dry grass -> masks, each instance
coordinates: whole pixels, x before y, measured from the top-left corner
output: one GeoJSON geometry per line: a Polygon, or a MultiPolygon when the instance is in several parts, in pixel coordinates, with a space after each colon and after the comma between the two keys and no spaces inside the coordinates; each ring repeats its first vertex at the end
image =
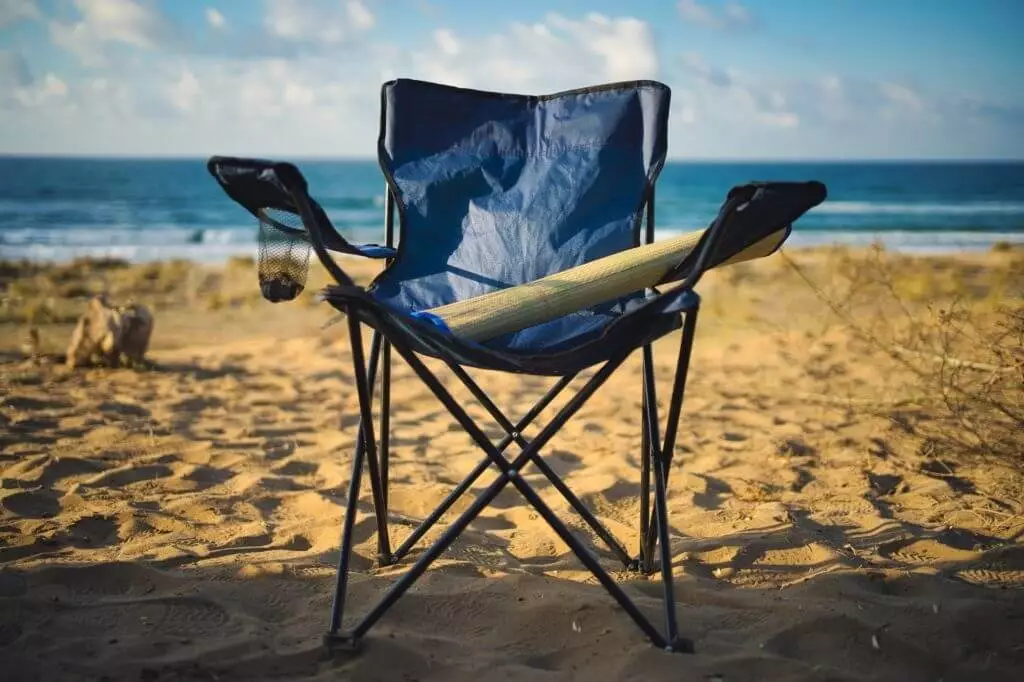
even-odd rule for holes
{"type": "MultiPolygon", "coordinates": [[[[170,261],[136,264],[114,259],[80,259],[63,264],[22,261],[0,261],[0,351],[20,358],[33,329],[44,355],[57,355],[65,349],[71,330],[92,295],[105,294],[114,304],[123,305],[132,302],[147,306],[157,317],[155,343],[175,346],[210,337],[207,331],[197,338],[192,332],[212,326],[203,321],[213,315],[219,338],[237,338],[269,331],[281,336],[318,326],[332,315],[330,307],[316,300],[316,295],[330,280],[320,263],[311,263],[307,286],[293,305],[268,303],[261,297],[256,259],[250,256],[231,257],[220,267],[182,261],[170,261]]],[[[360,259],[342,259],[342,265],[359,283],[368,283],[381,264],[360,259]]]]}
{"type": "Polygon", "coordinates": [[[921,258],[914,261],[876,248],[866,252],[835,251],[826,267],[815,272],[790,258],[785,262],[814,292],[840,324],[861,345],[864,362],[886,365],[887,391],[904,407],[886,415],[918,442],[921,453],[940,461],[987,460],[1024,470],[1024,255],[1003,251],[974,263],[938,257],[928,260],[930,267],[920,267],[921,258]]]}
{"type": "MultiPolygon", "coordinates": [[[[803,338],[794,347],[794,360],[818,383],[821,397],[884,416],[916,442],[920,451],[941,461],[967,458],[997,460],[1024,469],[1024,250],[998,250],[988,254],[922,258],[890,254],[879,248],[856,251],[838,248],[796,252],[755,264],[742,264],[711,273],[701,288],[728,287],[729,295],[709,295],[701,333],[714,335],[716,328],[735,331],[737,325],[756,326],[787,338],[803,338]],[[846,343],[865,366],[884,366],[885,372],[864,373],[859,385],[855,368],[840,366],[826,347],[833,343],[846,343]]],[[[30,328],[38,328],[44,349],[59,353],[88,297],[103,292],[120,305],[135,300],[156,312],[159,338],[178,333],[187,342],[201,315],[217,315],[216,328],[235,335],[274,332],[287,336],[306,326],[315,329],[332,316],[330,307],[316,302],[316,294],[330,279],[316,260],[311,264],[307,286],[294,305],[272,305],[261,300],[255,259],[239,256],[216,268],[178,261],[136,265],[114,260],[80,260],[61,265],[0,261],[0,345],[12,350],[22,346],[30,328]]],[[[342,258],[340,264],[364,285],[379,271],[381,263],[342,258]]]]}

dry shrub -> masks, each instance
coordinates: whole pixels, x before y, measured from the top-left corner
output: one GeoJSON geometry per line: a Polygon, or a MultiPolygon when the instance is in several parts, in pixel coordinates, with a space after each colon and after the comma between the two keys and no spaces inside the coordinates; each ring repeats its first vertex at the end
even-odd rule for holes
{"type": "Polygon", "coordinates": [[[226,265],[226,269],[231,270],[254,270],[256,263],[255,258],[249,255],[237,255],[229,257],[226,265]]]}
{"type": "Polygon", "coordinates": [[[886,254],[878,248],[865,253],[835,252],[823,273],[816,273],[786,257],[787,262],[814,291],[853,336],[864,355],[863,361],[882,365],[887,386],[881,388],[901,396],[905,409],[885,414],[919,442],[922,454],[947,460],[996,460],[1024,471],[1024,264],[1020,257],[975,263],[961,258],[911,258],[886,254]]]}

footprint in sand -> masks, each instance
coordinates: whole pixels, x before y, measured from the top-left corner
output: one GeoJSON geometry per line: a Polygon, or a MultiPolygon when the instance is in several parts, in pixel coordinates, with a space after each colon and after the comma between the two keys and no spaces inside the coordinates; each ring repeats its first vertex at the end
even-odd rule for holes
{"type": "Polygon", "coordinates": [[[93,460],[71,457],[55,456],[43,465],[38,476],[28,484],[48,487],[64,479],[86,475],[94,475],[108,468],[104,463],[93,460]]]}
{"type": "MultiPolygon", "coordinates": [[[[10,432],[20,435],[21,438],[26,438],[29,434],[33,434],[37,432],[53,432],[59,430],[59,420],[47,417],[29,417],[11,423],[8,428],[10,432]]],[[[39,442],[51,443],[55,439],[44,436],[38,436],[35,440],[39,442]]]]}
{"type": "Polygon", "coordinates": [[[43,399],[26,396],[11,395],[4,399],[0,406],[21,411],[36,411],[62,409],[68,408],[72,406],[69,402],[51,399],[43,399]]]}
{"type": "Polygon", "coordinates": [[[924,539],[910,538],[889,542],[879,546],[878,553],[882,556],[901,563],[911,565],[926,565],[944,561],[971,561],[979,556],[978,552],[959,549],[946,545],[936,539],[924,539]]]}
{"type": "Polygon", "coordinates": [[[307,476],[315,474],[319,470],[319,465],[314,463],[293,460],[285,463],[271,470],[272,473],[282,476],[307,476]]]}
{"type": "Polygon", "coordinates": [[[55,616],[47,625],[47,635],[57,637],[78,637],[85,633],[101,631],[108,637],[136,635],[152,631],[165,635],[174,635],[194,638],[214,633],[229,622],[229,614],[224,608],[207,599],[190,597],[167,597],[147,600],[88,605],[61,606],[55,616]]]}
{"type": "Polygon", "coordinates": [[[135,564],[122,562],[107,562],[85,566],[57,566],[45,568],[31,575],[32,594],[44,598],[57,595],[83,601],[114,597],[140,597],[152,593],[158,588],[170,588],[177,584],[178,580],[167,574],[135,564]]]}
{"type": "Polygon", "coordinates": [[[190,482],[196,484],[193,489],[199,491],[227,482],[237,474],[233,471],[204,465],[200,465],[194,467],[190,472],[181,477],[182,479],[190,482]]]}
{"type": "Polygon", "coordinates": [[[2,506],[14,514],[26,518],[51,518],[61,511],[61,506],[56,494],[48,491],[17,492],[2,499],[2,506]]]}
{"type": "Polygon", "coordinates": [[[777,453],[782,456],[803,457],[812,457],[817,455],[817,450],[798,439],[786,439],[777,445],[777,453]]]}
{"type": "Polygon", "coordinates": [[[220,408],[224,405],[223,401],[219,398],[211,396],[197,396],[195,397],[187,398],[171,405],[172,410],[177,413],[180,412],[201,412],[208,409],[220,408]]]}
{"type": "Polygon", "coordinates": [[[1024,588],[1024,548],[1016,546],[990,551],[976,566],[957,571],[954,576],[966,582],[985,585],[995,585],[1007,588],[1024,588]]]}
{"type": "Polygon", "coordinates": [[[118,525],[115,519],[107,516],[93,515],[77,520],[69,527],[64,541],[76,547],[96,547],[111,544],[117,540],[118,525]]]}
{"type": "Polygon", "coordinates": [[[116,415],[126,417],[147,417],[151,416],[150,410],[137,405],[113,401],[108,401],[100,404],[99,407],[100,412],[110,415],[116,415]]]}

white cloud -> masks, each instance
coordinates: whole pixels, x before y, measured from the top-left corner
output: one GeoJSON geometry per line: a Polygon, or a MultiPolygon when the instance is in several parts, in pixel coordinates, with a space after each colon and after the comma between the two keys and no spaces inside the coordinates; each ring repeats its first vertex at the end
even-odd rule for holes
{"type": "Polygon", "coordinates": [[[372,28],[375,24],[375,17],[362,1],[356,0],[349,0],[346,4],[347,15],[351,24],[355,29],[364,31],[372,28]]]}
{"type": "Polygon", "coordinates": [[[690,52],[683,55],[681,61],[685,72],[693,81],[694,90],[690,92],[691,122],[697,119],[701,110],[706,114],[700,118],[715,117],[741,124],[785,128],[796,128],[801,122],[801,116],[789,108],[788,98],[782,90],[764,86],[761,79],[751,78],[736,70],[728,70],[709,64],[699,53],[690,52]]]}
{"type": "Polygon", "coordinates": [[[13,98],[24,107],[29,108],[43,107],[53,104],[55,100],[60,100],[67,97],[69,90],[67,84],[61,79],[52,73],[47,73],[42,80],[13,90],[13,98]]]}
{"type": "Polygon", "coordinates": [[[923,110],[925,105],[920,95],[911,88],[900,84],[888,82],[884,82],[879,85],[880,92],[893,104],[900,108],[906,109],[915,112],[919,112],[923,110]]]}
{"type": "Polygon", "coordinates": [[[782,128],[793,128],[799,125],[800,119],[798,115],[794,113],[785,111],[762,111],[757,113],[757,120],[765,125],[782,128]]]}
{"type": "Polygon", "coordinates": [[[981,147],[991,156],[1021,155],[1024,151],[1022,144],[1006,145],[1006,135],[1013,130],[1024,131],[1024,108],[934,94],[906,82],[857,79],[826,72],[814,78],[791,78],[779,73],[739,71],[711,64],[698,53],[687,53],[679,60],[683,72],[674,81],[673,148],[694,157],[749,157],[755,148],[761,156],[870,156],[895,157],[976,155],[981,147]]]}
{"type": "Polygon", "coordinates": [[[681,17],[685,21],[702,27],[718,29],[747,27],[755,24],[755,18],[749,9],[735,2],[727,2],[720,11],[698,0],[678,0],[677,9],[681,17]]]}
{"type": "Polygon", "coordinates": [[[213,7],[208,7],[205,11],[205,16],[208,23],[211,27],[218,29],[223,28],[226,24],[226,19],[220,11],[213,7]]]}
{"type": "Polygon", "coordinates": [[[149,50],[157,48],[166,38],[169,28],[164,19],[151,5],[139,3],[135,0],[72,0],[81,20],[71,23],[50,21],[50,35],[54,44],[75,54],[84,64],[96,66],[104,62],[103,47],[108,43],[116,43],[149,50]]]}
{"type": "Polygon", "coordinates": [[[531,24],[515,23],[507,31],[478,38],[461,38],[448,29],[435,32],[433,46],[426,51],[413,54],[409,66],[413,75],[430,80],[467,87],[517,92],[542,93],[612,81],[654,78],[658,75],[659,64],[652,34],[646,23],[630,17],[612,18],[599,14],[590,14],[578,21],[552,13],[542,22],[531,24]]]}
{"type": "Polygon", "coordinates": [[[40,19],[42,15],[38,7],[36,0],[2,0],[0,3],[0,29],[23,20],[35,20],[40,19]]]}
{"type": "MultiPolygon", "coordinates": [[[[379,86],[387,77],[418,77],[467,86],[538,94],[616,80],[656,77],[659,67],[651,30],[641,20],[594,15],[572,19],[553,14],[536,24],[514,24],[489,36],[472,37],[441,29],[433,35],[434,40],[421,50],[363,44],[315,42],[316,49],[272,51],[278,58],[154,52],[145,60],[125,61],[97,73],[98,78],[73,85],[62,103],[55,102],[32,117],[15,111],[19,124],[0,134],[0,148],[22,148],[32,140],[43,150],[64,149],[83,153],[116,152],[191,154],[248,154],[289,158],[305,155],[374,154],[379,120],[379,86]],[[347,61],[344,70],[337,67],[342,53],[347,61]]],[[[321,41],[332,21],[340,20],[339,29],[352,36],[358,11],[336,1],[329,21],[310,19],[311,4],[275,1],[266,5],[277,35],[296,41],[321,41]]]]}
{"type": "Polygon", "coordinates": [[[168,87],[168,99],[175,108],[183,112],[189,112],[193,111],[202,94],[201,86],[196,76],[191,70],[184,69],[179,78],[168,87]]]}
{"type": "Polygon", "coordinates": [[[688,52],[683,54],[682,58],[683,66],[698,78],[702,83],[719,87],[728,87],[732,85],[732,79],[727,71],[712,66],[706,63],[700,53],[694,52],[688,52]]]}
{"type": "Polygon", "coordinates": [[[18,52],[11,50],[0,50],[0,90],[9,90],[30,85],[33,79],[27,64],[22,55],[18,52]]]}
{"type": "Polygon", "coordinates": [[[717,26],[717,18],[711,9],[702,4],[697,0],[679,0],[677,4],[678,11],[683,19],[688,22],[703,26],[717,26]]]}
{"type": "Polygon", "coordinates": [[[725,4],[724,15],[726,22],[735,25],[749,25],[754,23],[754,17],[749,9],[737,3],[732,2],[725,4]]]}
{"type": "Polygon", "coordinates": [[[439,29],[434,32],[434,40],[441,53],[448,56],[457,56],[461,50],[461,45],[459,41],[451,31],[447,29],[439,29]]]}
{"type": "Polygon", "coordinates": [[[365,5],[357,0],[350,0],[343,4],[336,2],[327,3],[320,0],[265,0],[266,11],[263,24],[269,34],[278,38],[298,43],[318,43],[324,45],[337,45],[373,27],[376,18],[365,5]]]}
{"type": "MultiPolygon", "coordinates": [[[[419,47],[374,44],[362,39],[373,24],[360,10],[374,5],[336,0],[272,0],[264,4],[267,22],[247,33],[239,22],[217,38],[217,52],[175,39],[173,27],[148,0],[73,0],[81,15],[63,26],[80,53],[96,57],[97,70],[72,78],[58,65],[46,64],[36,79],[20,53],[0,51],[0,151],[48,153],[231,154],[289,158],[318,155],[372,155],[376,152],[380,82],[393,77],[413,77],[482,89],[539,94],[618,80],[661,78],[674,88],[669,152],[676,156],[727,157],[817,155],[955,155],[959,153],[1024,154],[1024,109],[978,98],[936,96],[912,82],[892,79],[862,80],[827,71],[804,79],[759,70],[760,64],[717,64],[694,51],[665,66],[659,62],[652,27],[635,18],[597,14],[571,17],[551,13],[538,21],[495,27],[490,33],[472,34],[438,26],[419,47]],[[109,52],[114,44],[131,48],[115,55],[109,52]]],[[[706,0],[700,5],[739,22],[740,12],[706,0]]]]}

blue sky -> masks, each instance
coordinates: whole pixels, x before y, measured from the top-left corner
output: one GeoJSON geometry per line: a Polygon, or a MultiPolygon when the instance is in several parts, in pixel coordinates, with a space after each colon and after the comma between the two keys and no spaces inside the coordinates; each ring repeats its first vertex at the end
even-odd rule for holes
{"type": "Polygon", "coordinates": [[[536,94],[618,80],[656,77],[674,90],[669,154],[676,158],[1024,158],[1024,0],[517,0],[510,2],[431,0],[0,0],[0,153],[156,155],[370,156],[374,153],[381,81],[395,77],[414,77],[472,87],[536,94]]]}

